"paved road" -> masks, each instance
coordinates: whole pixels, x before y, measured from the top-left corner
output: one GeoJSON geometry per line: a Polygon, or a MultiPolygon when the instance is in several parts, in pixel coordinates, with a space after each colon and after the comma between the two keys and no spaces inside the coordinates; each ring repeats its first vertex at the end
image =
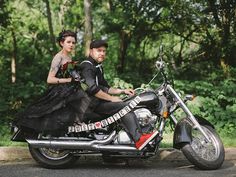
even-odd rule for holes
{"type": "Polygon", "coordinates": [[[72,167],[69,169],[51,170],[53,169],[45,169],[41,167],[32,160],[30,159],[22,161],[14,162],[4,162],[0,163],[0,177],[111,177],[170,177],[222,177],[236,177],[236,160],[226,160],[223,165],[221,169],[212,171],[202,171],[195,168],[185,160],[175,161],[176,160],[166,161],[162,161],[154,159],[148,160],[129,160],[128,163],[120,165],[104,164],[101,158],[96,158],[87,157],[87,159],[83,158],[79,161],[72,167]]]}

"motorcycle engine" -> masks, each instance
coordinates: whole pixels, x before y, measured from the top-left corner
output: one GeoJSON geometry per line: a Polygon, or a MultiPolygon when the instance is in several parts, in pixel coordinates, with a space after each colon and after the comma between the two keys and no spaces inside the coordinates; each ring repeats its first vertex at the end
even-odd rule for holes
{"type": "Polygon", "coordinates": [[[114,142],[114,144],[132,144],[133,142],[131,138],[129,136],[124,130],[120,130],[117,137],[116,138],[114,142]]]}
{"type": "Polygon", "coordinates": [[[134,112],[142,129],[143,132],[146,133],[153,129],[155,127],[156,119],[157,121],[157,116],[152,114],[148,109],[144,108],[141,108],[134,111],[134,112]]]}
{"type": "MultiPolygon", "coordinates": [[[[152,131],[155,126],[156,120],[157,120],[157,116],[152,114],[148,109],[144,108],[141,108],[134,111],[134,112],[137,118],[143,133],[147,133],[151,131],[152,131]]],[[[123,130],[120,130],[114,142],[114,144],[130,144],[134,143],[127,133],[123,130]]]]}

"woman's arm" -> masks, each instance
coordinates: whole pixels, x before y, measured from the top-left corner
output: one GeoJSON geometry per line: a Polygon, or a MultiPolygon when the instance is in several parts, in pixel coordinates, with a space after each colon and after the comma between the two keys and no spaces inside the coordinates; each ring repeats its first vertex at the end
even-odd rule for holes
{"type": "Polygon", "coordinates": [[[54,57],[52,61],[50,69],[48,74],[47,81],[48,84],[52,84],[67,83],[72,81],[72,79],[70,78],[58,78],[57,79],[56,74],[59,69],[60,65],[60,58],[56,57],[54,57]]]}

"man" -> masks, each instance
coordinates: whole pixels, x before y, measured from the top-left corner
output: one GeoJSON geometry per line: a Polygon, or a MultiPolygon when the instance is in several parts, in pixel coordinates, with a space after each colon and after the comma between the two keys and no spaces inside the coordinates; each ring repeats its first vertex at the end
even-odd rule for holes
{"type": "MultiPolygon", "coordinates": [[[[104,77],[103,69],[101,65],[105,58],[106,54],[106,50],[108,46],[107,42],[103,40],[93,40],[90,45],[90,51],[89,56],[86,60],[81,63],[80,68],[82,77],[84,78],[88,88],[86,91],[92,98],[93,109],[95,113],[96,113],[107,118],[107,117],[112,115],[116,113],[127,105],[126,103],[121,100],[118,96],[112,96],[117,95],[122,93],[130,95],[134,95],[134,90],[130,89],[123,89],[125,90],[110,87],[104,77]]],[[[131,136],[135,143],[137,149],[141,150],[159,133],[156,131],[149,134],[142,134],[141,129],[139,125],[136,117],[133,112],[130,112],[121,118],[122,125],[125,129],[131,136]]]]}

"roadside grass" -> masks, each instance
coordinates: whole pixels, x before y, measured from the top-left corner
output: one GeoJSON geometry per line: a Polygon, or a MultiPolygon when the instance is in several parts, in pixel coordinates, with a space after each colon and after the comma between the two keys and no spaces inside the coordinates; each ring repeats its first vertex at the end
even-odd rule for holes
{"type": "Polygon", "coordinates": [[[11,134],[5,134],[4,136],[0,136],[0,146],[27,146],[27,144],[23,142],[17,142],[11,141],[11,134]]]}
{"type": "Polygon", "coordinates": [[[236,138],[232,136],[232,137],[221,135],[220,136],[221,138],[225,147],[235,147],[236,149],[236,138]]]}
{"type": "Polygon", "coordinates": [[[11,127],[8,125],[1,125],[0,128],[0,146],[25,146],[28,144],[21,142],[17,142],[11,141],[12,134],[11,131],[11,127]]]}
{"type": "MultiPolygon", "coordinates": [[[[173,132],[168,132],[170,133],[164,133],[162,143],[161,141],[160,148],[173,148],[173,132]]],[[[227,135],[221,134],[220,135],[220,136],[225,148],[232,147],[236,147],[236,139],[235,137],[231,137],[227,135]]]]}

